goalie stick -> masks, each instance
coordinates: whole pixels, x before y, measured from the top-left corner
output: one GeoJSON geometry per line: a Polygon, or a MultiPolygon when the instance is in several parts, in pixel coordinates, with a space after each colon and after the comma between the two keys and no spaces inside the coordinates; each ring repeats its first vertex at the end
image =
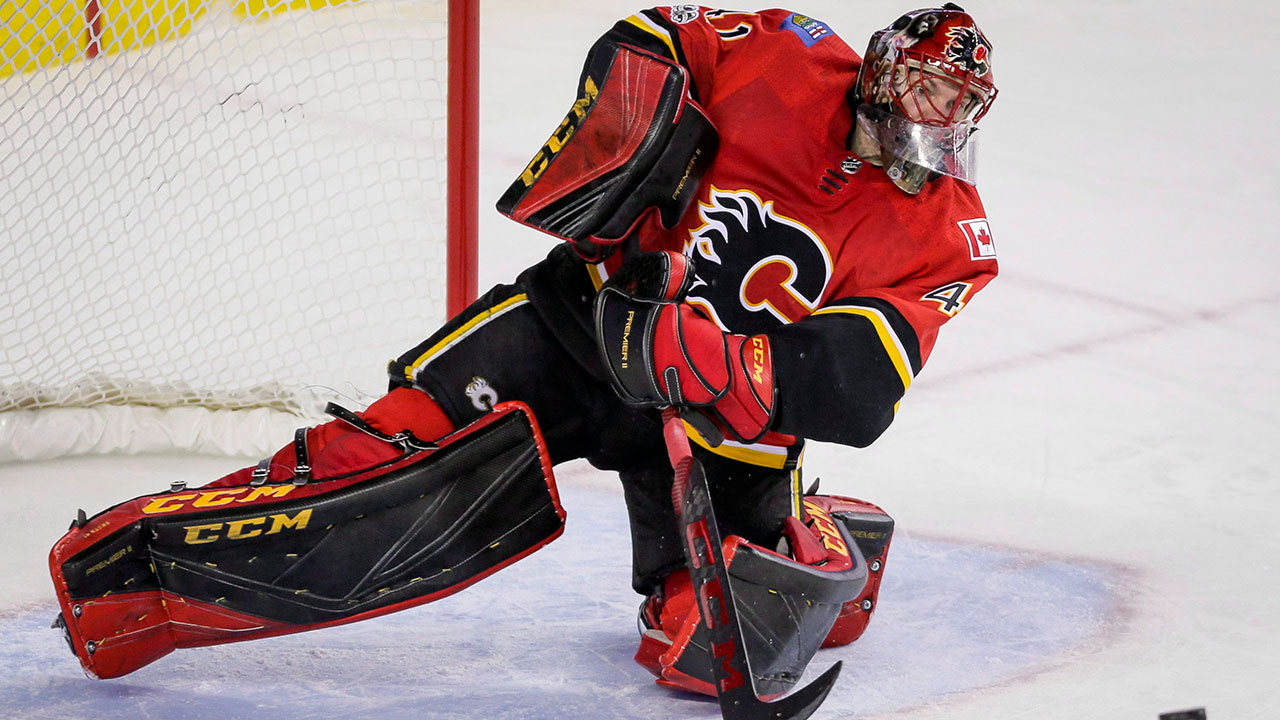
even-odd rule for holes
{"type": "Polygon", "coordinates": [[[662,410],[665,440],[674,473],[672,498],[678,517],[686,559],[702,619],[708,630],[709,652],[719,705],[724,720],[803,720],[813,714],[829,693],[842,667],[839,661],[808,685],[778,700],[767,702],[758,699],[751,683],[748,663],[722,546],[722,539],[711,504],[709,487],[702,465],[692,455],[687,434],[679,413],[674,407],[662,410]]]}

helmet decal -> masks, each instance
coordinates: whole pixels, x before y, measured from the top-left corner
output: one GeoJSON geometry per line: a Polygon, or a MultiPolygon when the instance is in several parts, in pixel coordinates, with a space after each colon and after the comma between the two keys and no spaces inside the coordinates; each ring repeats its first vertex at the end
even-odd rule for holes
{"type": "Polygon", "coordinates": [[[976,77],[984,77],[989,71],[990,48],[974,25],[953,27],[947,31],[948,42],[944,49],[945,58],[950,62],[969,71],[973,72],[976,77]]]}

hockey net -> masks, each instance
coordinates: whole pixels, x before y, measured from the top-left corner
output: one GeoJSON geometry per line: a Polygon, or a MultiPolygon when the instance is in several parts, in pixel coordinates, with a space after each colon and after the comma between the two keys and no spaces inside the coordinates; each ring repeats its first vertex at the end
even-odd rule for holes
{"type": "Polygon", "coordinates": [[[385,362],[426,336],[465,295],[474,242],[463,227],[467,192],[455,186],[455,212],[449,212],[449,153],[454,152],[454,185],[473,180],[474,164],[449,138],[448,116],[474,107],[474,88],[455,81],[452,107],[448,91],[451,63],[474,62],[474,31],[464,35],[460,21],[474,22],[474,3],[455,0],[85,0],[63,3],[22,0],[5,4],[5,29],[0,32],[0,358],[0,461],[92,452],[177,449],[238,454],[267,453],[287,439],[291,428],[314,421],[324,401],[338,397],[357,407],[386,390],[385,362]]]}

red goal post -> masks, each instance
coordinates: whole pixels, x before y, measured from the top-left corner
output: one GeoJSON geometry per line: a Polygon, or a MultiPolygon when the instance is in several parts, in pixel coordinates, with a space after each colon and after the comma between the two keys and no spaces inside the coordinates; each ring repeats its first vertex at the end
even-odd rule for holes
{"type": "Polygon", "coordinates": [[[449,0],[449,22],[448,135],[451,152],[448,158],[448,270],[447,315],[452,316],[462,311],[477,296],[478,248],[479,45],[479,0],[449,0]]]}
{"type": "Polygon", "coordinates": [[[92,452],[134,452],[175,449],[255,455],[283,442],[292,427],[311,423],[328,398],[357,408],[385,391],[385,363],[467,304],[477,294],[478,0],[80,0],[53,6],[42,0],[16,0],[0,37],[0,223],[0,461],[92,452]]]}

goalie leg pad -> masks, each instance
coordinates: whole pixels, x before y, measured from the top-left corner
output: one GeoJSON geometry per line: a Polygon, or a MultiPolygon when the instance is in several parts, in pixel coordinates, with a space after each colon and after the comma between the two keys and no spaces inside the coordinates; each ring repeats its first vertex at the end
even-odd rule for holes
{"type": "Polygon", "coordinates": [[[861,500],[838,496],[810,496],[805,501],[820,505],[848,531],[867,561],[868,579],[863,591],[854,599],[844,604],[837,619],[822,644],[824,648],[850,644],[861,636],[878,606],[878,595],[894,527],[894,520],[878,506],[861,500]]]}
{"type": "MultiPolygon", "coordinates": [[[[846,604],[860,596],[867,582],[868,568],[856,543],[842,524],[835,521],[820,504],[806,498],[806,523],[790,517],[784,529],[791,556],[770,551],[732,535],[724,539],[724,553],[733,587],[755,694],[766,699],[780,696],[795,685],[846,604]]],[[[649,598],[642,607],[640,621],[642,639],[635,660],[658,676],[658,684],[675,689],[715,696],[707,639],[709,634],[701,619],[686,570],[681,569],[667,579],[661,599],[649,598]]]]}
{"type": "Polygon", "coordinates": [[[304,482],[246,484],[167,493],[133,499],[74,526],[51,550],[50,565],[68,640],[88,675],[103,678],[122,676],[178,648],[203,646],[303,631],[370,618],[428,602],[453,593],[530,554],[562,534],[564,518],[545,445],[530,410],[519,403],[501,403],[495,411],[438,441],[438,449],[396,445],[396,456],[374,465],[304,482]]]}
{"type": "MultiPolygon", "coordinates": [[[[373,403],[356,417],[363,430],[347,420],[339,419],[302,431],[301,445],[306,451],[305,465],[308,473],[317,477],[332,477],[394,459],[401,453],[404,439],[416,444],[419,439],[427,440],[441,437],[456,429],[432,396],[415,388],[398,387],[373,403]]],[[[299,439],[255,466],[236,471],[204,487],[224,487],[269,482],[291,482],[298,475],[299,439]]]]}

